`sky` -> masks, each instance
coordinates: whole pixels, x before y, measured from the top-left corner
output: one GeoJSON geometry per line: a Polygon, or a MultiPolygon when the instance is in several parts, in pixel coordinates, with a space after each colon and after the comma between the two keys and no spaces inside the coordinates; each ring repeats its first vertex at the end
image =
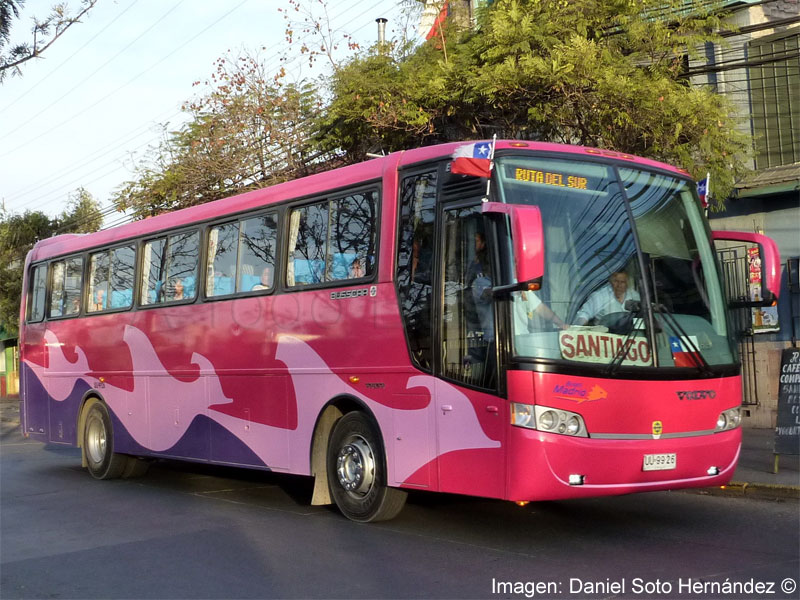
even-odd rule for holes
{"type": "MultiPolygon", "coordinates": [[[[234,56],[257,50],[262,62],[275,72],[284,63],[292,80],[323,75],[321,67],[309,68],[295,43],[290,50],[285,40],[286,21],[279,9],[289,7],[287,0],[100,0],[82,22],[73,26],[39,59],[24,63],[22,76],[8,76],[0,86],[0,205],[13,214],[36,209],[54,217],[66,208],[70,195],[82,186],[106,209],[114,189],[132,178],[134,161],[146,158],[148,150],[162,139],[164,128],[175,131],[185,119],[180,106],[203,91],[203,85],[193,87],[193,82],[208,80],[214,71],[214,60],[230,52],[234,56]],[[289,51],[286,64],[279,59],[289,51]]],[[[371,45],[377,40],[376,17],[388,18],[387,37],[399,37],[406,20],[397,0],[330,0],[327,7],[332,27],[351,34],[362,44],[371,45]]],[[[42,19],[56,0],[27,0],[21,18],[13,22],[11,43],[27,40],[32,14],[42,19]]],[[[304,0],[304,4],[319,12],[322,0],[304,0]]],[[[106,217],[106,227],[123,218],[117,214],[106,217]]],[[[78,0],[69,0],[70,7],[78,7],[78,0]]]]}

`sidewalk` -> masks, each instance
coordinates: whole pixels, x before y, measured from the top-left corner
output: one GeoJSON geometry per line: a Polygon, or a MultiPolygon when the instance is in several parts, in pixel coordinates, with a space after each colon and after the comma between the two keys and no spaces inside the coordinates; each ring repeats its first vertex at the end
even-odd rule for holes
{"type": "MultiPolygon", "coordinates": [[[[773,447],[774,437],[774,429],[759,429],[743,428],[743,441],[739,462],[731,483],[723,488],[700,488],[699,492],[716,495],[743,496],[777,499],[800,499],[800,455],[780,455],[778,474],[773,473],[774,461],[773,447]]],[[[0,421],[19,427],[19,398],[1,398],[0,403],[0,421]]]]}
{"type": "Polygon", "coordinates": [[[742,495],[775,498],[791,498],[800,499],[800,455],[779,455],[778,460],[778,473],[773,473],[775,458],[773,451],[775,429],[762,429],[742,428],[742,448],[738,464],[731,483],[723,490],[714,490],[714,493],[723,493],[727,495],[742,495]]]}

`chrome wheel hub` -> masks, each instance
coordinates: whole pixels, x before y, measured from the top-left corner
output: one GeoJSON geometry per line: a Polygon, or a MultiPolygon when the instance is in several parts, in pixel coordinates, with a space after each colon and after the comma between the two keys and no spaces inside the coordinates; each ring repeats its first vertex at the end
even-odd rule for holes
{"type": "Polygon", "coordinates": [[[86,447],[86,452],[90,460],[94,463],[98,464],[102,462],[106,455],[106,430],[101,420],[95,417],[91,417],[87,426],[86,447]]]}
{"type": "Polygon", "coordinates": [[[357,497],[363,497],[373,488],[375,473],[375,458],[371,447],[365,439],[359,436],[353,436],[339,451],[337,458],[337,474],[340,485],[350,494],[357,497]]]}

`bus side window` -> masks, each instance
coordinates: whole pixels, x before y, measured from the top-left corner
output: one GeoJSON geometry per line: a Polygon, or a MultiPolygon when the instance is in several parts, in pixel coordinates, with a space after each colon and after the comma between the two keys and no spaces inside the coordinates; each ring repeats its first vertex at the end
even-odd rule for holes
{"type": "Polygon", "coordinates": [[[236,292],[242,292],[259,291],[273,288],[277,243],[277,216],[273,213],[267,215],[243,220],[240,224],[240,270],[236,292]]]}
{"type": "Polygon", "coordinates": [[[143,305],[184,300],[194,297],[187,292],[184,282],[189,282],[194,292],[196,278],[199,267],[199,233],[195,231],[170,235],[167,239],[152,240],[145,244],[142,265],[142,284],[140,302],[143,305]]]}
{"type": "Polygon", "coordinates": [[[65,294],[64,315],[74,316],[79,314],[81,306],[83,266],[83,258],[72,258],[66,260],[66,274],[64,290],[65,294]]]}
{"type": "Polygon", "coordinates": [[[290,216],[288,259],[286,279],[289,286],[338,281],[369,276],[374,272],[376,261],[377,195],[375,191],[370,190],[351,194],[340,199],[320,202],[293,210],[290,216]]]}
{"type": "Polygon", "coordinates": [[[47,269],[47,265],[40,265],[34,268],[32,275],[31,300],[29,306],[28,322],[40,322],[44,317],[46,293],[47,269]]]}
{"type": "Polygon", "coordinates": [[[230,223],[213,227],[209,233],[208,254],[208,270],[206,282],[206,293],[207,297],[227,295],[234,293],[233,279],[230,274],[235,273],[237,263],[239,232],[239,223],[230,223]]]}
{"type": "Polygon", "coordinates": [[[169,236],[168,240],[167,261],[167,272],[166,297],[162,297],[162,301],[166,302],[185,300],[191,297],[187,291],[184,283],[188,278],[194,289],[193,281],[196,277],[199,267],[199,232],[194,231],[169,236]]]}
{"type": "Polygon", "coordinates": [[[136,252],[134,246],[126,246],[112,250],[111,254],[110,275],[111,295],[110,304],[110,308],[131,308],[133,297],[134,277],[136,257],[136,252]]]}
{"type": "Polygon", "coordinates": [[[164,238],[148,242],[144,245],[142,268],[142,281],[140,303],[142,305],[148,305],[163,301],[159,294],[161,293],[166,272],[166,256],[165,252],[166,244],[166,240],[164,238]]]}
{"type": "Polygon", "coordinates": [[[323,282],[325,258],[328,234],[328,215],[329,201],[319,203],[291,210],[288,259],[286,282],[290,286],[323,282]]]}
{"type": "Polygon", "coordinates": [[[59,317],[63,315],[64,289],[64,281],[65,265],[64,261],[51,262],[51,283],[50,304],[48,312],[48,317],[59,317]]]}
{"type": "Polygon", "coordinates": [[[400,226],[398,243],[397,268],[395,276],[404,326],[406,331],[411,359],[421,368],[427,370],[432,368],[431,312],[432,308],[432,274],[434,250],[434,225],[437,188],[437,170],[405,177],[401,184],[400,226]]]}
{"type": "Polygon", "coordinates": [[[377,211],[376,194],[372,191],[351,194],[331,203],[331,232],[328,255],[328,270],[326,281],[361,278],[372,275],[374,269],[377,211]]]}
{"type": "Polygon", "coordinates": [[[109,251],[104,251],[90,255],[90,262],[89,287],[88,291],[89,295],[87,312],[93,312],[105,310],[108,306],[109,260],[109,251]]]}

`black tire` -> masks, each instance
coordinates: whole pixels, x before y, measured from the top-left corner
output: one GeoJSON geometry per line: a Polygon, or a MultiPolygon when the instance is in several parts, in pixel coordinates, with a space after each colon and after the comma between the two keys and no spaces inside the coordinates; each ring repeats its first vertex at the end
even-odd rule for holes
{"type": "Polygon", "coordinates": [[[404,506],[407,495],[403,490],[387,487],[385,452],[377,428],[365,413],[355,411],[347,414],[337,422],[332,432],[328,448],[327,469],[330,491],[337,506],[346,517],[354,521],[367,522],[387,520],[395,517],[404,506]]]}
{"type": "Polygon", "coordinates": [[[149,468],[150,464],[149,460],[139,458],[135,456],[128,455],[125,467],[121,477],[125,479],[130,478],[135,478],[140,477],[146,474],[149,468]]]}
{"type": "Polygon", "coordinates": [[[95,400],[87,407],[83,431],[83,450],[89,472],[96,479],[111,479],[121,477],[128,463],[128,455],[114,453],[113,429],[108,409],[102,402],[95,400]]]}

